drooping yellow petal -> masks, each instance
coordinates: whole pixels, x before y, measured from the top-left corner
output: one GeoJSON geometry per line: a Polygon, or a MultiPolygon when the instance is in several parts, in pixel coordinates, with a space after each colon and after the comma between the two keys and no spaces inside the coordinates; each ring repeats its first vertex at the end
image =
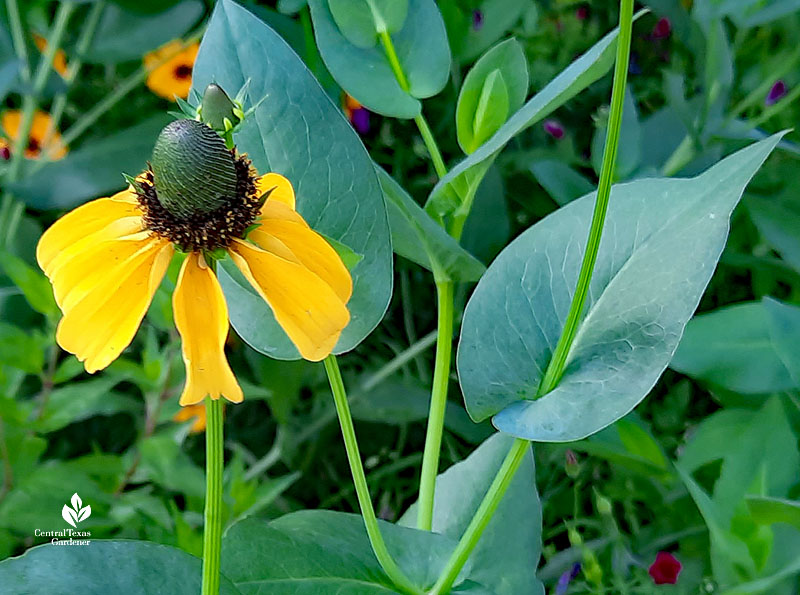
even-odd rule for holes
{"type": "Polygon", "coordinates": [[[191,433],[197,433],[202,432],[206,429],[207,419],[207,415],[204,402],[193,405],[188,405],[181,408],[172,418],[174,422],[182,422],[195,419],[190,428],[191,433]]]}
{"type": "Polygon", "coordinates": [[[288,179],[281,175],[276,173],[268,173],[263,175],[256,180],[256,186],[259,197],[263,195],[266,191],[272,190],[267,201],[276,201],[284,204],[288,206],[293,210],[295,209],[295,196],[293,188],[288,179]]]}
{"type": "Polygon", "coordinates": [[[276,319],[306,360],[319,361],[331,353],[342,331],[350,320],[350,315],[343,301],[325,281],[301,264],[280,257],[240,240],[235,240],[229,249],[232,259],[248,280],[270,306],[276,319]]]}
{"type": "MultiPolygon", "coordinates": [[[[102,198],[87,203],[73,210],[55,222],[42,236],[37,246],[37,260],[41,268],[46,272],[50,269],[54,259],[66,249],[72,246],[82,239],[102,230],[119,219],[142,216],[131,190],[125,190],[109,198],[102,198]]],[[[139,229],[145,226],[141,223],[139,229]]]]}
{"type": "Polygon", "coordinates": [[[96,282],[91,288],[82,287],[80,297],[72,300],[57,328],[57,340],[63,349],[76,355],[89,373],[105,368],[130,344],[165,273],[173,252],[171,243],[141,233],[138,239],[124,239],[105,242],[102,247],[102,259],[93,259],[86,261],[86,274],[91,275],[95,269],[103,269],[107,274],[95,278],[96,282]]]}
{"type": "Polygon", "coordinates": [[[191,252],[183,263],[173,297],[173,307],[175,322],[182,339],[182,349],[186,370],[186,384],[180,399],[180,405],[192,405],[200,402],[207,396],[218,400],[221,396],[233,402],[242,402],[243,395],[226,359],[224,347],[229,325],[227,308],[221,288],[213,271],[206,264],[201,254],[191,252]]]}
{"type": "Polygon", "coordinates": [[[291,221],[272,219],[262,220],[262,224],[247,237],[264,250],[301,264],[319,277],[332,288],[341,301],[346,304],[352,294],[352,279],[348,270],[337,253],[325,239],[308,227],[291,221]]]}

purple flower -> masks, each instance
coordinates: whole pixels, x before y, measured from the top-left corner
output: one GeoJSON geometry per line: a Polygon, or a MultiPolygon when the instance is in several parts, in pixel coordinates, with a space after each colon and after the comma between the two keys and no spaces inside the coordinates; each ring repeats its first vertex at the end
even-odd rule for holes
{"type": "Polygon", "coordinates": [[[665,584],[676,584],[679,575],[682,569],[682,565],[678,559],[669,552],[659,551],[655,560],[648,570],[649,573],[656,585],[665,584]]]}
{"type": "Polygon", "coordinates": [[[565,133],[563,126],[556,120],[550,119],[544,121],[543,126],[545,132],[551,136],[556,139],[562,139],[565,133]]]}
{"type": "Polygon", "coordinates": [[[361,108],[354,109],[350,117],[351,122],[354,128],[359,134],[364,135],[368,133],[370,129],[370,117],[369,112],[366,108],[360,107],[361,108]]]}
{"type": "Polygon", "coordinates": [[[577,577],[581,569],[581,563],[575,563],[570,570],[564,572],[560,577],[557,583],[554,595],[564,595],[567,591],[570,582],[577,577]]]}
{"type": "Polygon", "coordinates": [[[658,20],[652,31],[651,36],[654,39],[664,39],[670,36],[671,32],[671,23],[668,18],[665,17],[658,20]]]}
{"type": "Polygon", "coordinates": [[[474,31],[478,31],[482,28],[484,21],[484,16],[481,10],[475,9],[472,13],[472,27],[474,31]]]}
{"type": "Polygon", "coordinates": [[[774,104],[786,95],[787,89],[784,81],[779,79],[773,84],[768,93],[765,99],[765,105],[770,106],[774,104]]]}
{"type": "Polygon", "coordinates": [[[575,15],[578,20],[582,21],[587,19],[589,15],[589,10],[587,6],[580,6],[575,10],[575,15]]]}

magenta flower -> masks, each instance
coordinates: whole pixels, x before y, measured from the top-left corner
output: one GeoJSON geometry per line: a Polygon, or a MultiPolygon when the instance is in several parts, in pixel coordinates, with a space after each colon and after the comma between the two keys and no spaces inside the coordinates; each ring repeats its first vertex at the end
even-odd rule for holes
{"type": "Polygon", "coordinates": [[[651,36],[654,39],[664,39],[670,36],[671,32],[671,23],[668,18],[665,17],[658,20],[652,31],[651,36]]]}
{"type": "Polygon", "coordinates": [[[773,84],[768,93],[765,99],[765,105],[770,106],[774,104],[779,100],[785,96],[787,92],[787,88],[784,81],[779,79],[773,84]]]}
{"type": "Polygon", "coordinates": [[[650,566],[648,571],[655,584],[676,584],[679,575],[682,569],[682,563],[669,552],[660,551],[657,555],[654,563],[650,566]]]}
{"type": "Polygon", "coordinates": [[[472,13],[472,27],[474,31],[478,31],[482,28],[484,21],[484,16],[481,10],[475,9],[472,13]]]}
{"type": "Polygon", "coordinates": [[[564,137],[565,132],[563,127],[557,120],[552,119],[548,120],[544,120],[543,127],[546,133],[556,139],[560,139],[564,137]]]}
{"type": "Polygon", "coordinates": [[[582,21],[587,19],[589,15],[589,10],[587,6],[580,6],[575,10],[575,15],[578,20],[582,21]]]}

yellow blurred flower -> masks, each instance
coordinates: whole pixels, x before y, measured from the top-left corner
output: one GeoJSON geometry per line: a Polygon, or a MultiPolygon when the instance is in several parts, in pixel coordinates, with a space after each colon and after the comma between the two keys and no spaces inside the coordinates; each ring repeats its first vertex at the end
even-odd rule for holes
{"type": "MultiPolygon", "coordinates": [[[[57,49],[55,54],[52,65],[54,69],[60,76],[65,77],[67,72],[67,65],[65,52],[61,49],[57,49]]],[[[33,36],[34,43],[40,52],[44,53],[47,43],[46,39],[38,34],[34,33],[33,36]]]]}
{"type": "MultiPolygon", "coordinates": [[[[207,396],[239,402],[244,398],[223,351],[229,326],[227,306],[212,263],[225,253],[270,307],[276,319],[305,360],[318,361],[329,355],[350,318],[346,305],[352,293],[352,278],[335,250],[296,213],[294,191],[288,179],[275,173],[258,176],[247,158],[227,150],[219,136],[214,136],[235,168],[234,196],[225,196],[221,207],[181,217],[169,208],[168,180],[147,169],[129,188],[109,198],[96,199],[65,215],[44,233],[37,247],[37,261],[52,283],[56,301],[64,315],[57,328],[56,339],[63,349],[76,355],[90,374],[107,366],[130,344],[164,275],[176,248],[186,254],[173,295],[174,320],[181,337],[187,379],[179,404],[198,404],[207,396]]],[[[179,144],[194,132],[217,135],[195,120],[178,120],[165,128],[179,144]]],[[[152,163],[157,164],[158,141],[152,163]]],[[[197,195],[208,189],[197,187],[197,195]]]]}
{"type": "Polygon", "coordinates": [[[198,404],[190,405],[183,407],[172,417],[173,421],[180,423],[194,419],[194,423],[191,425],[190,430],[193,434],[205,431],[207,417],[205,404],[199,402],[198,404]]]}
{"type": "MultiPolygon", "coordinates": [[[[56,130],[51,130],[52,122],[50,115],[42,111],[37,111],[34,115],[28,142],[24,152],[25,157],[32,159],[37,159],[45,152],[50,159],[57,160],[63,158],[67,153],[67,147],[63,144],[60,133],[56,130]]],[[[0,123],[6,138],[0,139],[0,150],[9,157],[19,133],[19,129],[22,118],[22,112],[18,110],[9,110],[4,112],[0,118],[0,123]]]]}
{"type": "Polygon", "coordinates": [[[156,94],[171,101],[175,101],[175,97],[187,98],[191,87],[193,66],[198,52],[199,43],[195,42],[182,49],[183,44],[182,40],[173,40],[162,46],[156,50],[145,55],[143,60],[146,68],[150,71],[146,80],[147,87],[156,94]]]}

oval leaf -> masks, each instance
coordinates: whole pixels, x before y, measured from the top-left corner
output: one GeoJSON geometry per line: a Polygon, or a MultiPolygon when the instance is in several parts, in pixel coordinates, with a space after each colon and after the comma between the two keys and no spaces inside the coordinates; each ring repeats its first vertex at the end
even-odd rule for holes
{"type": "Polygon", "coordinates": [[[509,113],[514,113],[523,105],[529,82],[527,62],[522,45],[514,39],[509,39],[495,46],[477,61],[465,78],[459,94],[456,112],[456,125],[459,144],[466,154],[473,152],[479,145],[493,134],[505,121],[509,113]],[[494,71],[498,73],[505,86],[507,105],[507,111],[491,126],[482,126],[479,135],[476,123],[480,100],[486,89],[489,77],[494,71]]]}
{"type": "Polygon", "coordinates": [[[409,89],[405,91],[397,81],[381,44],[370,47],[358,47],[349,41],[337,25],[326,0],[309,0],[318,48],[327,67],[338,84],[348,93],[370,110],[384,115],[401,118],[412,118],[420,113],[421,105],[417,98],[425,98],[437,94],[445,85],[449,76],[451,56],[444,24],[436,4],[431,0],[409,0],[407,13],[401,29],[391,36],[401,66],[408,81],[409,89]]]}
{"type": "MultiPolygon", "coordinates": [[[[390,299],[392,283],[392,258],[388,224],[382,194],[371,161],[358,137],[340,111],[330,100],[300,59],[276,33],[251,13],[229,0],[223,0],[217,4],[208,29],[203,39],[193,73],[194,90],[201,91],[213,80],[233,95],[249,81],[245,109],[258,105],[234,136],[240,151],[246,152],[259,172],[277,172],[287,177],[296,189],[298,210],[313,228],[362,257],[351,271],[354,282],[354,293],[348,304],[352,319],[335,348],[335,354],[354,348],[380,321],[390,299]]],[[[240,276],[225,274],[233,268],[224,265],[219,275],[228,302],[231,321],[238,334],[256,350],[279,359],[298,359],[297,350],[276,322],[269,308],[240,276]]]]}
{"type": "Polygon", "coordinates": [[[477,421],[495,413],[494,424],[501,431],[530,440],[560,442],[578,440],[596,432],[625,415],[644,398],[668,364],[714,270],[727,238],[730,214],[747,184],[782,136],[777,134],[736,153],[694,179],[647,179],[613,187],[605,228],[587,301],[587,311],[579,327],[561,382],[552,392],[533,400],[565,321],[576,283],[595,200],[594,194],[576,200],[537,223],[508,246],[488,269],[466,307],[457,361],[460,380],[468,412],[477,421]]]}

